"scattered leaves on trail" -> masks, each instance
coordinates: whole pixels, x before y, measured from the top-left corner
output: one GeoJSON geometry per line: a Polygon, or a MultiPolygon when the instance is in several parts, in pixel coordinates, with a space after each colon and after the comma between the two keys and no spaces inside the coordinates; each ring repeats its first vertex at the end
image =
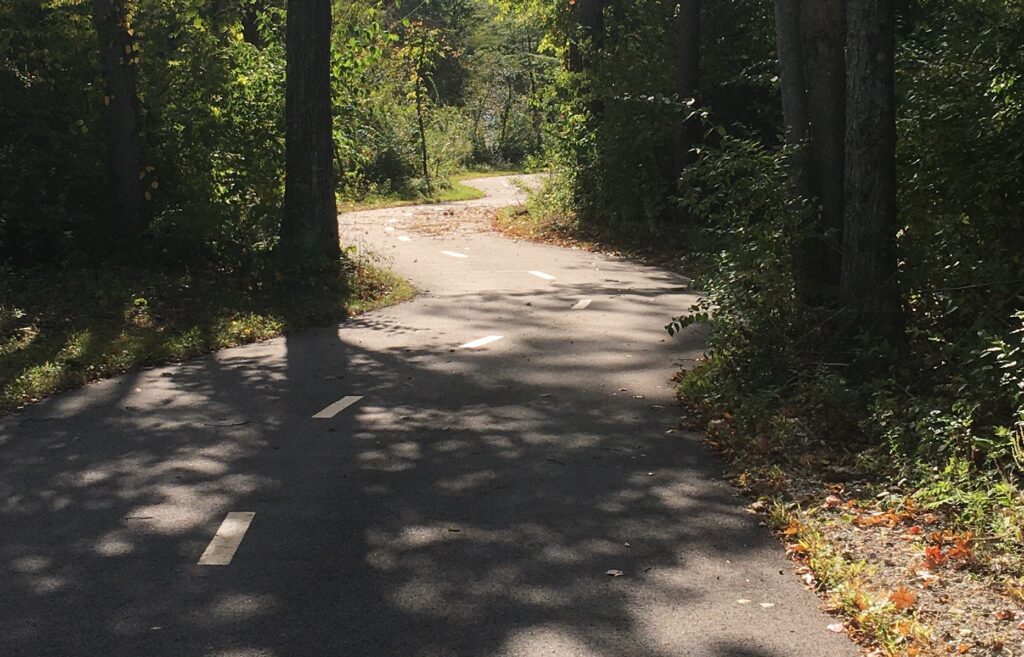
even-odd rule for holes
{"type": "Polygon", "coordinates": [[[910,515],[908,514],[898,514],[891,511],[880,513],[882,512],[866,515],[858,515],[853,520],[854,524],[861,527],[872,527],[883,526],[891,528],[895,527],[910,515]]]}

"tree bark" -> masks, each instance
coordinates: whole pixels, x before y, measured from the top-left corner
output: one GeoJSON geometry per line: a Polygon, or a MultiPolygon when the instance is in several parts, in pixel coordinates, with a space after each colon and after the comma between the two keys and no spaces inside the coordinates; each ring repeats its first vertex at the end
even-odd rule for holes
{"type": "MultiPolygon", "coordinates": [[[[678,64],[676,78],[676,93],[680,100],[697,99],[701,66],[700,29],[700,15],[701,5],[700,0],[680,0],[678,22],[678,64]]],[[[681,127],[676,147],[677,153],[676,158],[679,171],[693,162],[692,150],[697,143],[700,133],[700,123],[695,119],[686,119],[681,127]]]]}
{"type": "Polygon", "coordinates": [[[136,81],[136,54],[132,32],[124,2],[120,0],[93,0],[93,19],[98,38],[104,88],[104,117],[108,173],[113,189],[117,226],[122,236],[131,239],[137,237],[148,227],[150,215],[146,192],[150,183],[145,168],[141,136],[141,120],[136,81]]]}
{"type": "Polygon", "coordinates": [[[280,248],[285,265],[292,270],[330,270],[337,266],[340,256],[340,248],[332,161],[333,151],[331,90],[330,81],[330,39],[332,24],[330,0],[289,0],[287,7],[286,50],[286,184],[280,248]]]}
{"type": "MultiPolygon", "coordinates": [[[[780,85],[787,143],[792,146],[802,145],[809,138],[809,126],[801,22],[801,0],[774,0],[776,40],[780,69],[780,85]]],[[[806,176],[810,169],[806,152],[801,152],[789,161],[790,174],[796,188],[803,194],[810,194],[810,189],[806,176]]]]}
{"type": "Polygon", "coordinates": [[[807,87],[807,100],[814,195],[820,206],[820,223],[805,247],[804,259],[807,269],[807,301],[813,305],[821,305],[833,298],[840,282],[841,254],[840,242],[844,217],[844,158],[846,127],[846,65],[844,47],[846,37],[845,0],[805,0],[802,4],[801,22],[803,34],[804,76],[807,87]]]}
{"type": "Polygon", "coordinates": [[[897,283],[897,248],[896,109],[894,77],[895,41],[895,19],[894,0],[858,0],[848,6],[847,68],[847,108],[845,198],[846,205],[843,240],[843,259],[841,289],[844,305],[854,311],[866,330],[877,335],[892,335],[899,330],[900,304],[897,283]]]}
{"type": "Polygon", "coordinates": [[[568,55],[568,69],[573,72],[584,72],[593,70],[595,52],[600,52],[604,44],[604,0],[577,0],[574,11],[578,30],[577,35],[571,39],[568,55]]]}
{"type": "Polygon", "coordinates": [[[843,0],[775,0],[776,35],[787,143],[796,149],[789,160],[789,174],[794,192],[815,205],[801,229],[792,255],[798,302],[805,307],[821,307],[834,299],[841,266],[841,249],[839,243],[842,229],[844,197],[845,83],[845,59],[843,50],[845,39],[843,0]]]}
{"type": "Polygon", "coordinates": [[[425,111],[422,94],[423,72],[426,62],[426,54],[427,36],[424,32],[420,46],[420,51],[416,66],[414,94],[420,145],[421,164],[426,186],[428,197],[433,196],[433,188],[429,168],[429,160],[425,121],[425,111]]]}

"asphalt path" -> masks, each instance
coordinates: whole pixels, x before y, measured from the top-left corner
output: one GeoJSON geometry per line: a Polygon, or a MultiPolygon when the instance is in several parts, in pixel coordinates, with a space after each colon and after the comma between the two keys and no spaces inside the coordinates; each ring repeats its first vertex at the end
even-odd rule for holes
{"type": "Polygon", "coordinates": [[[344,323],[109,380],[41,402],[0,422],[0,655],[7,657],[94,656],[455,657],[839,657],[858,654],[795,577],[780,547],[727,485],[697,436],[679,430],[671,380],[677,362],[698,357],[703,344],[699,329],[671,340],[661,327],[696,301],[685,278],[622,259],[503,238],[487,230],[487,212],[523,198],[513,179],[474,181],[489,198],[460,204],[354,213],[340,217],[344,239],[405,275],[422,291],[416,300],[344,323]]]}

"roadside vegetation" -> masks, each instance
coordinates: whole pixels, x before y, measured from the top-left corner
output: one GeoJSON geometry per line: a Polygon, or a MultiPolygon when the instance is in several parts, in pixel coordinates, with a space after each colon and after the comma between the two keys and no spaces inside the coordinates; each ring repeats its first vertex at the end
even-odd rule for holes
{"type": "Polygon", "coordinates": [[[577,1],[570,12],[539,1],[528,6],[561,50],[564,64],[553,83],[558,122],[550,124],[545,156],[554,174],[523,210],[510,210],[497,219],[499,229],[521,236],[611,250],[660,252],[666,262],[683,263],[704,300],[668,324],[668,331],[708,330],[707,357],[681,371],[679,389],[692,429],[706,432],[768,523],[777,525],[812,587],[828,595],[834,609],[849,619],[837,626],[886,654],[1022,654],[1024,609],[1020,595],[1024,548],[1024,260],[1019,223],[1024,212],[1020,144],[1024,142],[1024,3],[999,0],[924,0],[846,3],[839,0],[744,0],[729,3],[577,1]]]}
{"type": "Polygon", "coordinates": [[[287,3],[282,0],[174,1],[138,0],[11,1],[0,5],[0,413],[95,379],[330,322],[411,296],[412,289],[365,255],[338,243],[335,212],[358,208],[478,199],[482,193],[462,183],[463,179],[527,167],[540,151],[542,97],[553,63],[535,56],[542,30],[500,17],[497,9],[482,0],[435,0],[413,3],[370,0],[287,3]]]}

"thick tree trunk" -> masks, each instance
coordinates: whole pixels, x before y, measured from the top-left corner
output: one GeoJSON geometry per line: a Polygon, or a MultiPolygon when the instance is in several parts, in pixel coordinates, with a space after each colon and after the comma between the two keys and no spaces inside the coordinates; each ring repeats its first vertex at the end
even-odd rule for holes
{"type": "Polygon", "coordinates": [[[331,0],[289,0],[287,7],[286,49],[287,53],[286,113],[286,187],[280,246],[285,265],[292,270],[330,270],[336,266],[340,257],[340,249],[332,161],[333,151],[330,71],[331,0]]]}
{"type": "Polygon", "coordinates": [[[895,50],[895,19],[894,0],[857,0],[848,6],[846,171],[845,194],[846,206],[843,241],[842,291],[844,305],[853,310],[869,332],[881,335],[891,335],[899,330],[900,306],[897,282],[897,261],[896,140],[894,68],[895,50]]]}
{"type": "MultiPolygon", "coordinates": [[[[781,96],[784,116],[787,143],[793,146],[802,145],[809,138],[809,126],[801,22],[801,0],[775,0],[775,16],[776,42],[780,67],[781,96]]],[[[805,176],[810,170],[806,153],[801,153],[790,161],[790,170],[794,185],[801,193],[810,194],[810,189],[805,176]]]]}
{"type": "MultiPolygon", "coordinates": [[[[695,99],[698,93],[701,64],[700,31],[700,0],[680,0],[678,22],[678,65],[676,79],[676,93],[680,100],[695,99]]],[[[692,150],[700,137],[700,124],[695,118],[684,121],[677,143],[677,162],[680,170],[693,162],[692,150]]]]}
{"type": "Polygon", "coordinates": [[[804,0],[801,21],[803,37],[804,77],[807,87],[807,102],[814,191],[821,210],[819,229],[805,247],[804,260],[808,269],[806,273],[810,283],[807,287],[808,302],[819,306],[834,297],[840,281],[841,257],[840,243],[844,216],[844,150],[846,130],[846,85],[844,44],[846,39],[845,8],[846,0],[804,0]]]}
{"type": "Polygon", "coordinates": [[[843,0],[775,0],[776,35],[787,143],[797,148],[789,162],[790,179],[795,192],[816,205],[794,247],[793,262],[798,301],[805,307],[819,307],[827,304],[834,298],[839,282],[841,255],[839,241],[842,231],[845,121],[845,61],[843,49],[845,40],[843,0]]]}
{"type": "Polygon", "coordinates": [[[147,228],[150,216],[146,192],[150,183],[147,179],[142,148],[140,108],[136,85],[136,54],[132,32],[124,2],[120,0],[93,0],[93,19],[98,38],[104,88],[104,112],[108,173],[113,188],[118,228],[124,238],[136,238],[147,228]]]}
{"type": "Polygon", "coordinates": [[[592,70],[594,62],[594,54],[601,51],[604,44],[604,0],[577,0],[574,11],[578,28],[577,36],[571,39],[568,54],[568,70],[575,72],[583,72],[592,70]]]}

